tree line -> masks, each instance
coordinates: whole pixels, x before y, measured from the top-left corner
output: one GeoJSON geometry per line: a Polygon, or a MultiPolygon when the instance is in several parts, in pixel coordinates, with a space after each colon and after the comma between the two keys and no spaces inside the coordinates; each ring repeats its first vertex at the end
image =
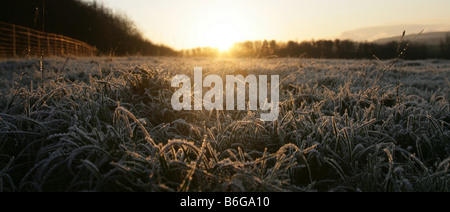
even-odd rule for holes
{"type": "Polygon", "coordinates": [[[59,34],[74,38],[85,42],[98,48],[101,54],[108,54],[120,56],[125,55],[143,55],[147,56],[156,55],[175,55],[178,53],[168,47],[161,45],[157,45],[144,38],[142,34],[128,18],[122,14],[117,14],[103,5],[96,2],[90,3],[78,0],[3,0],[0,7],[0,21],[23,26],[47,32],[59,34]]]}
{"type": "Polygon", "coordinates": [[[278,42],[274,40],[268,41],[248,41],[237,43],[227,52],[221,52],[216,49],[207,47],[201,48],[196,48],[182,51],[181,54],[188,57],[192,56],[197,57],[216,57],[220,56],[233,57],[246,57],[259,58],[282,57],[316,58],[333,59],[368,59],[376,57],[380,59],[390,59],[401,55],[402,59],[416,59],[439,58],[450,59],[450,34],[442,41],[439,46],[435,46],[412,42],[405,41],[391,42],[384,44],[379,44],[371,42],[357,42],[349,40],[315,40],[299,42],[294,41],[282,42],[278,42]]]}
{"type": "Polygon", "coordinates": [[[227,52],[221,52],[216,49],[207,47],[176,51],[166,46],[155,44],[143,37],[142,33],[136,28],[135,24],[124,15],[115,13],[110,9],[95,1],[90,3],[79,0],[3,0],[0,7],[0,21],[19,25],[39,30],[68,36],[85,42],[98,48],[101,54],[107,54],[120,56],[131,55],[153,56],[158,55],[164,56],[215,57],[221,56],[232,57],[251,57],[256,58],[279,57],[326,58],[361,59],[377,57],[381,59],[389,59],[397,56],[407,47],[406,53],[402,55],[404,59],[414,59],[441,58],[450,59],[450,34],[439,45],[432,46],[420,43],[392,42],[384,44],[379,44],[368,42],[358,42],[347,40],[315,40],[299,42],[295,41],[281,42],[273,40],[255,41],[248,41],[237,43],[227,52]]]}

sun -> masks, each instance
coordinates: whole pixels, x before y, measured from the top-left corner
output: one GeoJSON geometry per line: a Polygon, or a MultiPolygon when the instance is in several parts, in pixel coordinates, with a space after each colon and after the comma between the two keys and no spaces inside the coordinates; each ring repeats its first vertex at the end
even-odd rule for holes
{"type": "Polygon", "coordinates": [[[213,24],[208,30],[206,33],[205,38],[205,43],[207,46],[219,49],[219,51],[223,52],[229,50],[233,45],[235,43],[239,41],[241,36],[236,26],[235,28],[232,24],[226,23],[216,23],[218,24],[213,24]]]}
{"type": "Polygon", "coordinates": [[[248,14],[244,6],[233,1],[221,1],[206,1],[202,6],[197,8],[193,14],[192,19],[186,22],[186,26],[189,26],[189,30],[185,30],[189,33],[189,46],[196,47],[210,47],[218,49],[221,52],[226,52],[236,43],[252,39],[257,32],[251,19],[249,19],[248,14]]]}

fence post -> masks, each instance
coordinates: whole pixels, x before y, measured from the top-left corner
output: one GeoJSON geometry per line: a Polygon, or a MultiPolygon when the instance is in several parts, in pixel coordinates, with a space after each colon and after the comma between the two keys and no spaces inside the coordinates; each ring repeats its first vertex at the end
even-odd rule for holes
{"type": "Polygon", "coordinates": [[[66,54],[71,54],[70,44],[69,41],[65,40],[66,44],[67,51],[68,53],[66,54]]]}
{"type": "Polygon", "coordinates": [[[47,32],[46,36],[47,40],[47,54],[50,55],[51,55],[50,48],[50,42],[49,35],[47,32]]]}
{"type": "Polygon", "coordinates": [[[13,57],[16,57],[16,29],[15,24],[12,25],[13,29],[13,57]]]}
{"type": "Polygon", "coordinates": [[[39,33],[41,32],[37,33],[38,43],[38,48],[37,52],[38,50],[38,55],[42,54],[43,49],[42,51],[41,46],[41,41],[40,43],[41,37],[41,33],[39,33]]]}
{"type": "Polygon", "coordinates": [[[57,56],[58,52],[57,54],[57,43],[56,34],[54,34],[53,40],[54,38],[53,42],[54,46],[54,56],[57,56]]]}
{"type": "Polygon", "coordinates": [[[28,28],[27,30],[27,35],[28,47],[27,51],[28,49],[27,56],[29,56],[31,52],[30,34],[30,30],[28,28]]]}

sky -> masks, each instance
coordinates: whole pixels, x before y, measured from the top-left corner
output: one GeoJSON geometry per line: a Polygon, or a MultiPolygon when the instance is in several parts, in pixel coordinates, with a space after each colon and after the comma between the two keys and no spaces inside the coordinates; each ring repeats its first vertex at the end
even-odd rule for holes
{"type": "MultiPolygon", "coordinates": [[[[412,33],[419,33],[422,29],[426,31],[450,31],[450,0],[444,0],[292,0],[125,0],[96,0],[118,13],[125,14],[136,23],[137,28],[150,40],[155,43],[167,45],[177,50],[205,46],[209,46],[225,50],[235,42],[250,40],[271,40],[286,41],[291,40],[298,41],[316,39],[333,39],[337,38],[346,39],[365,40],[369,41],[384,37],[399,35],[405,30],[412,33]]],[[[83,0],[92,2],[93,0],[83,0]]]]}

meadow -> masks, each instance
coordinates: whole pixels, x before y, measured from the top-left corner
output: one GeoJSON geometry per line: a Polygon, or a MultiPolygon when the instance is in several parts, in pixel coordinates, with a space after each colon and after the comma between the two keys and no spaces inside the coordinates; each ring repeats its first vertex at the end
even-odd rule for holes
{"type": "Polygon", "coordinates": [[[239,192],[268,191],[273,192],[296,191],[450,191],[450,61],[446,60],[328,60],[291,58],[267,59],[228,59],[153,57],[97,57],[84,58],[1,59],[0,67],[0,191],[233,191],[239,192]],[[198,66],[203,67],[204,76],[212,74],[223,76],[229,74],[280,75],[280,118],[273,122],[262,122],[257,111],[174,111],[171,105],[171,97],[176,88],[171,87],[171,78],[177,74],[193,75],[193,69],[198,66]]]}

